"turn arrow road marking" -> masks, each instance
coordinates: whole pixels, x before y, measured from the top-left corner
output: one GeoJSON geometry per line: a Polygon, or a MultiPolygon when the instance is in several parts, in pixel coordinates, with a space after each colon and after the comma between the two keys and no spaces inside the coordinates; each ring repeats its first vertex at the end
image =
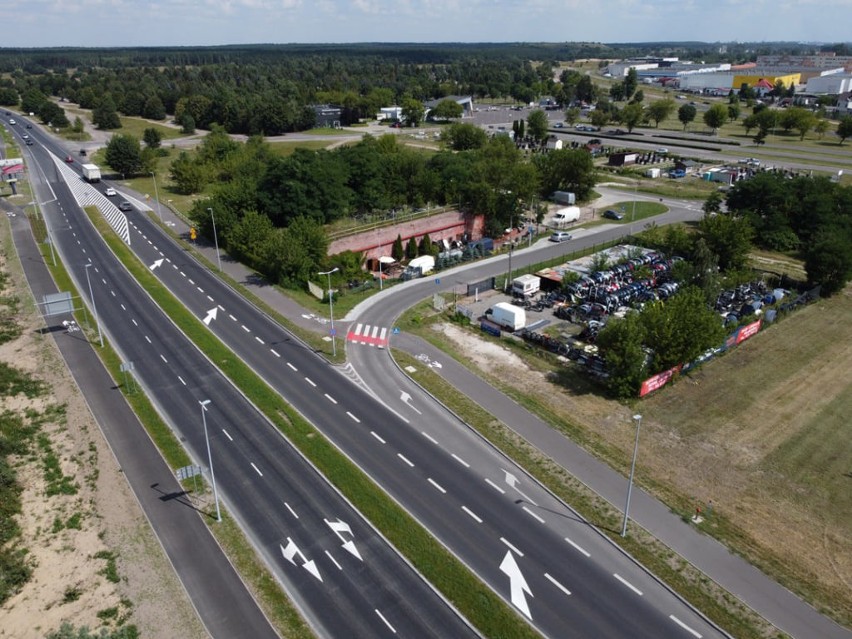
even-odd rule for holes
{"type": "Polygon", "coordinates": [[[363,561],[363,560],[352,539],[345,539],[344,534],[354,536],[350,526],[346,523],[338,519],[337,521],[331,521],[324,519],[325,522],[342,542],[342,547],[348,552],[360,560],[363,561]]]}
{"type": "Polygon", "coordinates": [[[512,603],[531,620],[532,618],[525,596],[525,592],[528,596],[533,596],[511,550],[509,550],[500,565],[500,570],[510,578],[510,591],[512,603]]]}
{"type": "Polygon", "coordinates": [[[153,271],[154,270],[160,266],[161,266],[164,261],[164,259],[162,258],[157,260],[150,265],[149,269],[153,271]]]}
{"type": "Polygon", "coordinates": [[[282,554],[291,564],[296,565],[295,557],[298,556],[302,562],[302,567],[310,573],[317,579],[322,582],[323,580],[315,563],[313,560],[307,560],[304,555],[295,543],[290,537],[287,537],[288,544],[286,548],[283,545],[279,544],[282,554]]]}

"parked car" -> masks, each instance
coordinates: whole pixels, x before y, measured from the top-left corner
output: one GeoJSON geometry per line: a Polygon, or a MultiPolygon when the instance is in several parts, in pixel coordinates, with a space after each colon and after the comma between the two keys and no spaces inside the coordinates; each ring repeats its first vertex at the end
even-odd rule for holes
{"type": "Polygon", "coordinates": [[[549,239],[550,241],[558,243],[570,240],[572,239],[572,235],[566,232],[562,231],[557,231],[552,234],[549,239]]]}
{"type": "Polygon", "coordinates": [[[667,155],[669,151],[666,147],[660,147],[656,149],[655,148],[655,153],[661,155],[667,155]]]}
{"type": "Polygon", "coordinates": [[[109,197],[116,196],[117,194],[116,190],[114,188],[110,187],[106,189],[105,194],[105,195],[109,197]]]}
{"type": "Polygon", "coordinates": [[[564,126],[565,125],[561,122],[556,122],[554,125],[555,128],[563,128],[564,126]]]}
{"type": "Polygon", "coordinates": [[[608,209],[603,213],[603,217],[609,219],[616,220],[620,220],[624,218],[623,214],[621,214],[612,209],[608,209]]]}
{"type": "Polygon", "coordinates": [[[86,149],[80,149],[79,154],[84,157],[88,154],[87,153],[86,149]]]}
{"type": "Polygon", "coordinates": [[[32,125],[28,123],[26,126],[26,129],[32,129],[32,125]]]}
{"type": "Polygon", "coordinates": [[[132,205],[128,202],[126,201],[122,201],[118,206],[118,208],[122,211],[129,211],[133,210],[133,209],[132,205]]]}

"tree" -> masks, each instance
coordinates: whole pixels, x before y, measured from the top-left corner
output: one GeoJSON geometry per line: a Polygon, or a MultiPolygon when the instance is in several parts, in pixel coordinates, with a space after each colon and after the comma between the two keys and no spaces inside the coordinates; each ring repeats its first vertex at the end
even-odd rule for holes
{"type": "Polygon", "coordinates": [[[639,103],[643,102],[644,98],[644,91],[640,89],[633,94],[633,96],[631,102],[639,104],[639,103]]]}
{"type": "Polygon", "coordinates": [[[688,104],[683,104],[678,110],[678,118],[684,127],[684,131],[686,130],[688,125],[696,118],[697,110],[695,106],[688,104]]]}
{"type": "Polygon", "coordinates": [[[713,216],[705,215],[699,224],[699,229],[703,238],[712,252],[719,256],[719,266],[724,270],[740,270],[746,266],[748,255],[751,248],[751,240],[753,236],[753,229],[747,219],[720,215],[713,216]]]}
{"type": "Polygon", "coordinates": [[[847,115],[841,118],[838,124],[836,133],[840,140],[839,144],[842,145],[848,137],[852,137],[852,116],[847,115]]]}
{"type": "Polygon", "coordinates": [[[671,98],[665,98],[667,99],[658,100],[651,102],[648,106],[647,111],[649,119],[655,123],[655,128],[659,127],[659,123],[667,119],[675,112],[676,104],[671,98]]]}
{"type": "Polygon", "coordinates": [[[575,125],[579,119],[581,115],[581,110],[576,107],[572,107],[565,110],[564,114],[565,122],[571,126],[575,125]]]}
{"type": "Polygon", "coordinates": [[[57,104],[49,100],[45,100],[38,111],[39,118],[45,123],[48,123],[57,128],[65,128],[71,125],[65,114],[65,111],[57,104]]]}
{"type": "Polygon", "coordinates": [[[527,118],[527,123],[528,135],[539,142],[545,139],[548,134],[549,121],[544,111],[540,109],[533,110],[527,118]]]}
{"type": "MultiPolygon", "coordinates": [[[[487,135],[483,129],[475,125],[467,123],[453,123],[442,133],[442,138],[452,150],[461,151],[481,148],[486,145],[487,135]]],[[[521,137],[519,133],[515,133],[521,137]]]]}
{"type": "Polygon", "coordinates": [[[399,233],[397,237],[394,241],[391,251],[391,255],[396,261],[400,261],[404,258],[405,252],[401,236],[399,233]]]}
{"type": "Polygon", "coordinates": [[[741,111],[740,106],[738,102],[730,102],[727,107],[728,114],[728,118],[731,122],[735,121],[739,118],[741,111]]]}
{"type": "Polygon", "coordinates": [[[460,118],[463,114],[463,108],[459,103],[451,99],[443,99],[429,113],[430,117],[434,119],[447,121],[453,119],[460,118]]]}
{"type": "Polygon", "coordinates": [[[618,102],[624,100],[625,94],[624,84],[621,82],[615,82],[610,88],[609,93],[610,97],[614,102],[618,102]]]}
{"type": "Polygon", "coordinates": [[[623,82],[625,98],[629,99],[635,92],[638,85],[638,76],[637,71],[634,67],[628,68],[628,70],[623,82]]]}
{"type": "Polygon", "coordinates": [[[206,183],[206,176],[202,166],[191,157],[189,153],[183,150],[171,164],[169,177],[174,183],[178,191],[183,194],[187,194],[197,193],[201,191],[206,183]]]}
{"type": "Polygon", "coordinates": [[[0,105],[9,107],[10,106],[16,106],[19,101],[18,91],[12,87],[0,87],[0,105]]]}
{"type": "Polygon", "coordinates": [[[630,312],[622,319],[611,319],[599,333],[596,342],[605,361],[608,374],[607,386],[614,395],[622,399],[627,399],[636,396],[643,380],[648,377],[646,365],[646,354],[643,348],[645,332],[638,313],[630,312]]]}
{"type": "Polygon", "coordinates": [[[44,93],[36,88],[25,90],[21,99],[21,108],[26,113],[39,113],[44,103],[48,100],[44,93]]]}
{"type": "Polygon", "coordinates": [[[122,134],[116,134],[111,139],[106,147],[105,155],[106,163],[113,169],[123,176],[132,176],[140,172],[142,168],[141,148],[138,139],[130,135],[122,134]]]}
{"type": "Polygon", "coordinates": [[[185,112],[187,113],[182,114],[178,120],[181,127],[181,132],[186,135],[191,135],[195,133],[196,125],[196,120],[189,112],[185,112]]]}
{"type": "Polygon", "coordinates": [[[713,191],[706,199],[702,207],[705,214],[709,214],[714,213],[718,214],[721,210],[723,199],[722,194],[718,191],[713,191]]]}
{"type": "Polygon", "coordinates": [[[410,260],[418,256],[418,248],[417,243],[414,237],[411,237],[406,245],[405,253],[405,257],[410,260]]]}
{"type": "Polygon", "coordinates": [[[830,126],[829,122],[823,118],[819,118],[814,125],[814,130],[820,140],[825,136],[824,135],[828,130],[830,126]]]}
{"type": "Polygon", "coordinates": [[[159,120],[165,119],[166,115],[166,110],[161,100],[157,95],[153,95],[146,100],[142,110],[142,114],[146,119],[159,120]]]}
{"type": "Polygon", "coordinates": [[[848,231],[844,233],[833,230],[826,230],[819,234],[810,245],[806,254],[805,267],[810,281],[821,285],[821,292],[826,295],[830,295],[840,291],[852,277],[852,239],[848,231]]]}
{"type": "Polygon", "coordinates": [[[706,125],[710,127],[715,135],[717,129],[726,123],[728,119],[728,109],[726,105],[717,103],[711,106],[704,114],[703,119],[706,125]]]}
{"type": "Polygon", "coordinates": [[[533,155],[533,164],[537,170],[539,182],[539,194],[543,197],[549,197],[554,191],[561,190],[573,192],[579,200],[587,199],[595,185],[595,170],[593,158],[588,152],[582,149],[559,149],[546,154],[533,155]]]}
{"type": "Polygon", "coordinates": [[[402,116],[407,125],[411,127],[418,127],[423,120],[425,112],[425,108],[420,100],[412,98],[406,98],[402,104],[402,116]]]}
{"type": "Polygon", "coordinates": [[[117,112],[115,104],[109,95],[106,95],[98,101],[92,112],[92,122],[98,128],[104,130],[116,129],[122,127],[121,122],[117,112]]]}
{"type": "Polygon", "coordinates": [[[620,113],[621,122],[627,127],[628,132],[632,132],[636,125],[642,122],[644,111],[642,107],[639,103],[630,103],[623,108],[620,113]]]}
{"type": "Polygon", "coordinates": [[[596,109],[590,113],[589,117],[590,121],[595,127],[600,128],[604,127],[609,123],[611,119],[611,115],[609,111],[604,109],[596,109]]]}
{"type": "Polygon", "coordinates": [[[144,130],[143,135],[143,141],[148,148],[155,149],[160,147],[162,139],[162,134],[156,128],[150,127],[144,130]]]}

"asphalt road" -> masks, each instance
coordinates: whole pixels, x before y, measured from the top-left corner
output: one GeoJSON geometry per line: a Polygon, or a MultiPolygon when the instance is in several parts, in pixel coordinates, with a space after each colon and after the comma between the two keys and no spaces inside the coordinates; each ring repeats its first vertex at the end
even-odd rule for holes
{"type": "MultiPolygon", "coordinates": [[[[239,521],[257,550],[318,634],[329,637],[377,637],[401,634],[414,637],[477,636],[474,632],[385,541],[254,408],[177,329],[111,255],[70,194],[72,190],[86,202],[98,202],[108,211],[111,202],[76,176],[75,170],[36,146],[28,147],[45,170],[31,173],[46,173],[55,202],[44,207],[56,247],[79,289],[87,298],[90,281],[94,303],[107,337],[124,362],[133,362],[135,377],[154,402],[158,410],[199,465],[208,466],[203,423],[208,425],[218,492],[231,514],[239,521]],[[201,401],[209,399],[203,419],[201,401]]],[[[198,582],[188,562],[175,564],[184,583],[193,581],[209,600],[214,604],[198,610],[205,622],[209,615],[236,614],[213,580],[198,582]]],[[[224,631],[214,636],[266,636],[263,631],[246,635],[249,618],[231,621],[243,631],[224,631]]],[[[47,199],[45,184],[38,189],[41,202],[47,199]]],[[[100,393],[115,393],[112,385],[98,388],[100,393]]],[[[155,528],[156,533],[175,533],[174,529],[155,528]]],[[[159,497],[177,498],[173,489],[159,497]]],[[[185,261],[183,251],[177,250],[176,261],[185,261]]]]}

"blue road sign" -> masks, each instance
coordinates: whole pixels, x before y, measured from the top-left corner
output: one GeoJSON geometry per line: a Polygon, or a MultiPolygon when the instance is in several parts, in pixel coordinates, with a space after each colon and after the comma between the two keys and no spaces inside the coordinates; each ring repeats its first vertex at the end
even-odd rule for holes
{"type": "Polygon", "coordinates": [[[440,278],[436,278],[435,281],[436,285],[440,284],[440,278]]]}
{"type": "Polygon", "coordinates": [[[330,331],[330,335],[332,336],[336,336],[336,332],[337,333],[336,329],[331,329],[330,331]]]}
{"type": "Polygon", "coordinates": [[[399,327],[394,327],[392,330],[392,334],[400,334],[400,330],[399,327]]]}

